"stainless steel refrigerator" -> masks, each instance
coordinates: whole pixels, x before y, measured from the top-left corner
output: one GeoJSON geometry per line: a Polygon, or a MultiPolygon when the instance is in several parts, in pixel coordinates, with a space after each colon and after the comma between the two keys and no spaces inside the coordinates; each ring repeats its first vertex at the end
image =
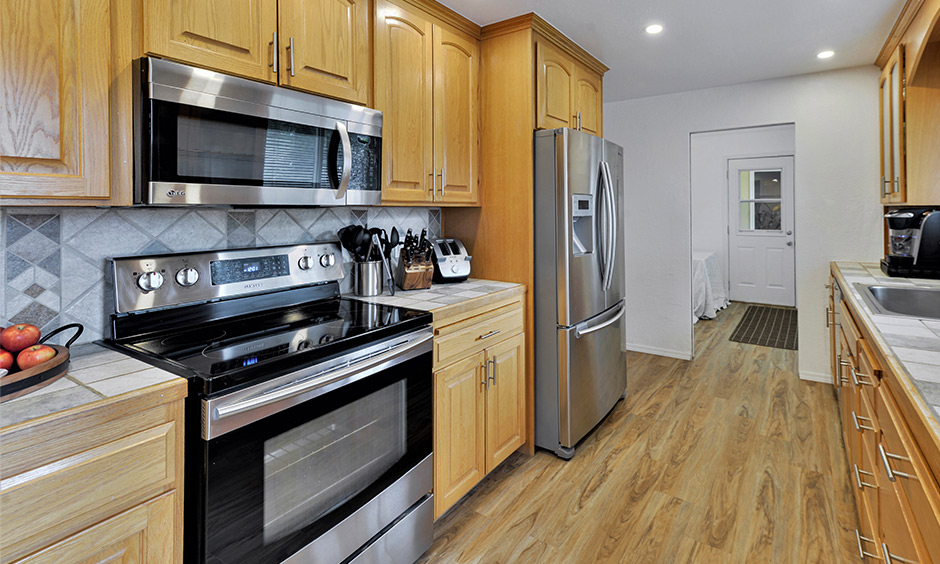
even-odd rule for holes
{"type": "Polygon", "coordinates": [[[573,456],[576,444],[592,430],[624,395],[626,387],[626,356],[624,349],[623,180],[623,149],[616,144],[580,131],[564,128],[535,132],[534,148],[535,232],[535,444],[567,459],[573,456]]]}

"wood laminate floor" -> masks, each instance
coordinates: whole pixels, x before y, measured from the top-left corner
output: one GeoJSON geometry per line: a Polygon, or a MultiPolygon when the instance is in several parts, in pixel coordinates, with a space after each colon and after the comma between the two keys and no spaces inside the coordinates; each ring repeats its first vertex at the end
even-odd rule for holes
{"type": "Polygon", "coordinates": [[[627,396],[578,448],[573,459],[567,462],[541,450],[532,458],[516,452],[435,524],[434,544],[418,562],[476,564],[507,563],[813,563],[859,562],[855,543],[856,513],[841,435],[838,408],[831,386],[798,380],[797,352],[731,342],[727,339],[747,307],[736,303],[713,320],[696,324],[696,358],[690,362],[634,353],[629,354],[627,396]]]}

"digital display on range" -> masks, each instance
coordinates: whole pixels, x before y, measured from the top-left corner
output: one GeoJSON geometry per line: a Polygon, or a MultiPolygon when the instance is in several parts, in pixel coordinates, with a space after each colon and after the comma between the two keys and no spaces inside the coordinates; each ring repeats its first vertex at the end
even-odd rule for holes
{"type": "Polygon", "coordinates": [[[273,278],[290,275],[290,267],[288,255],[274,255],[267,257],[213,261],[210,264],[211,284],[217,285],[273,278]]]}

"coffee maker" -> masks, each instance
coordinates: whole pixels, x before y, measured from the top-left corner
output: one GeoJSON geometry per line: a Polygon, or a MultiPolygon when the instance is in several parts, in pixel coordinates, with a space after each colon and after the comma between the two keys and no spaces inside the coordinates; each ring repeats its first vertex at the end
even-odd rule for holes
{"type": "Polygon", "coordinates": [[[884,216],[888,225],[889,252],[881,262],[881,270],[890,276],[940,279],[940,209],[922,208],[892,210],[884,216]]]}

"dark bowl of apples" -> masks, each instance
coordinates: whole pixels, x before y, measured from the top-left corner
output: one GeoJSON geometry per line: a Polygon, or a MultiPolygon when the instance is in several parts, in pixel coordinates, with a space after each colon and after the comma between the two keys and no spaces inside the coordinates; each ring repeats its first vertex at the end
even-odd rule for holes
{"type": "Polygon", "coordinates": [[[0,402],[8,401],[29,393],[52,383],[66,374],[69,366],[69,348],[82,333],[84,329],[81,324],[73,323],[58,328],[43,336],[36,326],[29,324],[15,324],[0,331],[0,402]],[[64,345],[44,344],[50,338],[73,328],[76,332],[64,345]]]}

